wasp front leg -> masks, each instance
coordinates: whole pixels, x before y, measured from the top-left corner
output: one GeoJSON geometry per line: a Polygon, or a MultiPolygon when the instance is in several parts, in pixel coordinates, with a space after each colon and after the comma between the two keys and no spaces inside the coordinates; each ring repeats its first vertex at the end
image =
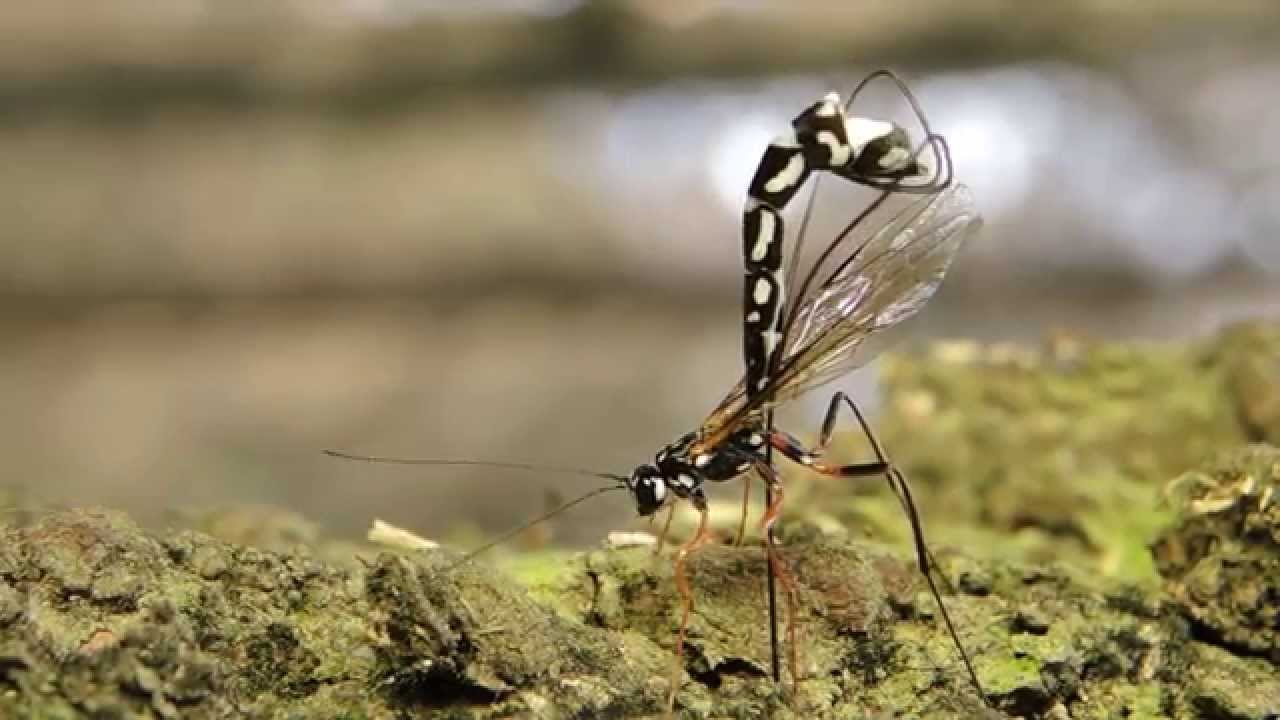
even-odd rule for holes
{"type": "Polygon", "coordinates": [[[693,604],[693,594],[686,570],[686,564],[689,557],[698,549],[712,541],[712,537],[709,528],[709,513],[705,497],[700,493],[690,496],[690,502],[699,515],[698,527],[693,537],[683,544],[677,552],[673,568],[673,573],[680,600],[681,615],[675,647],[666,712],[668,719],[672,716],[683,670],[683,651],[693,604]]]}

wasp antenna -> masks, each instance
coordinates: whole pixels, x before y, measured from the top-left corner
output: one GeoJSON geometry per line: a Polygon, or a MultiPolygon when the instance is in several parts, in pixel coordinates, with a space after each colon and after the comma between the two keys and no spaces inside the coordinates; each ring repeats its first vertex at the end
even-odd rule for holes
{"type": "Polygon", "coordinates": [[[874,81],[883,78],[892,83],[907,102],[916,118],[919,122],[926,136],[934,135],[923,109],[915,95],[902,78],[889,69],[881,69],[871,73],[862,79],[849,94],[845,106],[847,110],[851,107],[856,97],[874,81]]]}
{"type": "Polygon", "coordinates": [[[628,489],[624,481],[618,484],[597,488],[560,505],[502,534],[480,546],[468,552],[458,560],[450,565],[446,569],[451,570],[470,561],[479,555],[507,541],[525,531],[555,516],[597,496],[610,492],[628,489]]]}
{"type": "Polygon", "coordinates": [[[952,184],[954,177],[954,168],[949,144],[944,136],[931,133],[927,136],[926,144],[933,148],[933,151],[939,160],[939,167],[936,171],[936,177],[933,185],[940,190],[948,187],[952,184]]]}
{"type": "MultiPolygon", "coordinates": [[[[944,138],[935,132],[916,95],[899,75],[888,69],[879,69],[864,77],[849,94],[845,103],[845,109],[849,112],[858,96],[873,82],[883,79],[891,83],[909,107],[926,140],[916,151],[912,159],[919,162],[927,150],[935,156],[939,165],[929,183],[924,185],[879,186],[889,190],[922,193],[936,192],[950,186],[952,170],[950,153],[944,138]]],[[[869,183],[876,187],[877,183],[869,183]]]]}
{"type": "Polygon", "coordinates": [[[586,476],[625,483],[627,477],[618,474],[602,472],[582,468],[524,463],[464,459],[403,458],[399,457],[364,455],[329,449],[324,449],[323,453],[328,456],[352,461],[387,464],[430,466],[468,466],[497,468],[539,472],[548,472],[586,476]]]}

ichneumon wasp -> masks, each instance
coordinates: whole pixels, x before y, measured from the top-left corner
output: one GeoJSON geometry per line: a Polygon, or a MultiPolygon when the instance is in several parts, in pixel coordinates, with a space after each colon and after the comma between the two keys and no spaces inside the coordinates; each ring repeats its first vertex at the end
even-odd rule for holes
{"type": "Polygon", "coordinates": [[[847,105],[833,92],[804,110],[792,122],[791,129],[769,144],[749,185],[743,217],[743,339],[744,375],[700,426],[658,451],[653,462],[637,466],[629,475],[486,461],[406,460],[326,452],[349,459],[432,465],[468,464],[586,474],[613,482],[565,504],[468,554],[466,559],[555,514],[606,491],[628,490],[641,517],[686,500],[700,515],[696,532],[676,552],[674,576],[682,607],[667,712],[671,714],[680,684],[683,646],[694,600],[685,567],[691,554],[711,541],[705,483],[731,481],[753,471],[765,481],[766,507],[762,520],[769,571],[771,638],[774,678],[780,679],[775,625],[774,579],[782,586],[787,607],[788,664],[793,684],[799,681],[795,625],[796,585],[779,553],[773,530],[781,512],[784,495],[781,479],[771,463],[773,451],[824,476],[852,478],[884,477],[910,522],[916,559],[974,687],[987,700],[948,613],[931,571],[934,566],[907,479],[890,461],[857,406],[841,391],[832,396],[816,444],[810,447],[772,425],[774,409],[867,363],[875,354],[867,342],[917,312],[936,291],[965,237],[981,223],[967,188],[955,183],[946,139],[932,131],[909,88],[891,72],[879,70],[854,88],[847,105]],[[785,269],[783,210],[815,172],[824,172],[876,190],[876,196],[837,233],[802,275],[798,275],[800,253],[813,206],[811,195],[785,269]],[[881,77],[892,81],[909,103],[925,134],[921,145],[913,146],[905,129],[893,123],[848,115],[848,107],[868,83],[881,77]],[[823,461],[842,407],[847,407],[868,439],[876,460],[836,466],[823,461]],[[870,220],[896,194],[919,197],[878,225],[870,220]]]}

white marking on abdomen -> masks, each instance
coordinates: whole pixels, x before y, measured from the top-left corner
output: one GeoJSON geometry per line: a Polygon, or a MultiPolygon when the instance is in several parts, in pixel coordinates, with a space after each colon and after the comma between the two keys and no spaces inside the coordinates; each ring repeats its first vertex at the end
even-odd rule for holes
{"type": "Polygon", "coordinates": [[[772,291],[772,286],[766,278],[762,277],[757,279],[753,292],[753,299],[757,305],[766,305],[769,301],[772,291]]]}
{"type": "Polygon", "coordinates": [[[819,131],[816,136],[817,141],[827,146],[830,154],[830,164],[835,167],[841,167],[848,164],[852,150],[848,145],[842,144],[837,136],[833,132],[827,131],[819,131]]]}
{"type": "Polygon", "coordinates": [[[761,317],[760,313],[757,311],[751,311],[746,317],[746,321],[750,323],[755,323],[760,321],[761,317]]]}
{"type": "Polygon", "coordinates": [[[805,162],[802,154],[798,153],[791,157],[786,166],[776,175],[764,184],[765,191],[772,194],[778,193],[796,184],[804,173],[805,162]]]}
{"type": "Polygon", "coordinates": [[[777,330],[769,330],[761,333],[765,349],[765,357],[771,357],[776,347],[781,335],[777,330]]]}
{"type": "Polygon", "coordinates": [[[871,141],[888,134],[893,130],[892,124],[887,122],[854,116],[846,118],[845,122],[847,139],[855,152],[860,152],[871,141]]]}
{"type": "Polygon", "coordinates": [[[906,162],[910,157],[910,153],[905,148],[897,147],[892,148],[880,159],[879,164],[883,169],[890,170],[897,169],[905,166],[906,162]]]}
{"type": "Polygon", "coordinates": [[[767,254],[769,246],[773,239],[775,228],[775,223],[774,214],[767,210],[761,213],[761,219],[756,242],[752,250],[751,259],[754,262],[759,262],[763,260],[767,254]]]}
{"type": "Polygon", "coordinates": [[[821,104],[816,114],[821,117],[831,117],[835,116],[841,103],[838,93],[834,92],[830,92],[825,95],[821,104]]]}

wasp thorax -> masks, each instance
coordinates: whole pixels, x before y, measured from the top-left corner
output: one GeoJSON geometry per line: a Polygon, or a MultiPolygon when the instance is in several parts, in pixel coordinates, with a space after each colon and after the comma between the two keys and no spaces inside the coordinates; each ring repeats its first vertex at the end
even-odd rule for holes
{"type": "Polygon", "coordinates": [[[666,482],[660,470],[652,465],[641,465],[634,470],[627,482],[628,488],[635,500],[638,514],[642,516],[653,515],[663,504],[667,495],[667,489],[666,482]]]}

